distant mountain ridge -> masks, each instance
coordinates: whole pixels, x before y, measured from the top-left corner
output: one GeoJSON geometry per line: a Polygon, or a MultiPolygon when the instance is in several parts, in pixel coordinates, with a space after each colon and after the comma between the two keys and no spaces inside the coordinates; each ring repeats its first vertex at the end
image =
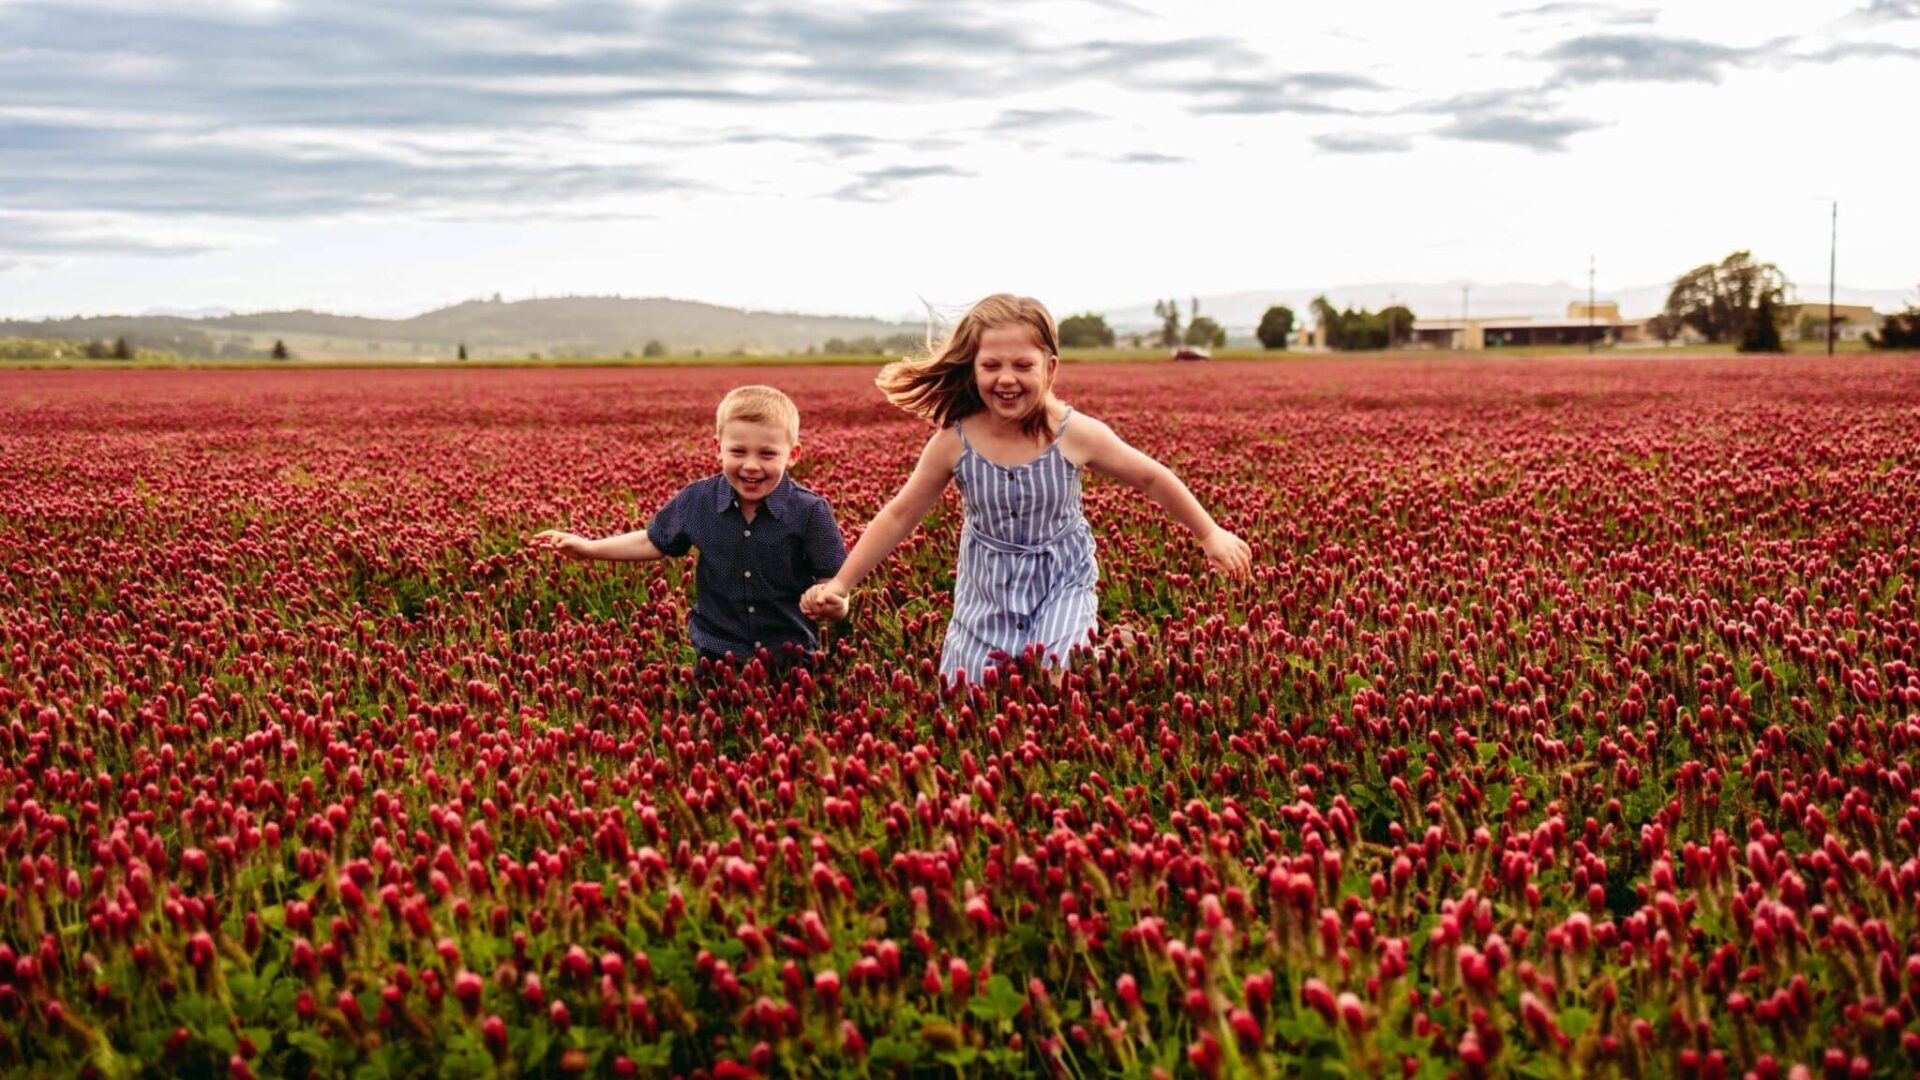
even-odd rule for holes
{"type": "Polygon", "coordinates": [[[140,313],[143,316],[168,316],[192,319],[219,317],[234,314],[231,309],[221,306],[214,306],[195,308],[173,308],[164,306],[150,308],[140,313]]]}
{"type": "Polygon", "coordinates": [[[94,316],[61,319],[0,321],[0,336],[88,340],[124,337],[137,346],[171,349],[192,355],[256,355],[281,339],[299,356],[452,356],[463,343],[471,356],[609,356],[641,352],[649,341],[657,341],[674,353],[791,353],[819,347],[831,339],[880,338],[919,331],[922,327],[870,318],[745,310],[700,302],[662,298],[558,297],[513,301],[475,299],[400,320],[349,316],[307,310],[275,311],[190,318],[172,315],[94,316]]]}

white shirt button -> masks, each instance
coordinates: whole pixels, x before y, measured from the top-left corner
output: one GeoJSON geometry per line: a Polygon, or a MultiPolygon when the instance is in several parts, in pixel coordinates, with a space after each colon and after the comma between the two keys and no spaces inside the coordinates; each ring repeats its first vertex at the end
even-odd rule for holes
{"type": "Polygon", "coordinates": [[[755,606],[749,605],[747,609],[750,614],[756,613],[757,609],[755,606]]]}
{"type": "Polygon", "coordinates": [[[758,648],[762,647],[762,642],[758,641],[754,641],[754,647],[758,648]]]}
{"type": "Polygon", "coordinates": [[[749,570],[744,572],[744,576],[747,578],[751,578],[753,573],[749,570]]]}
{"type": "Polygon", "coordinates": [[[743,530],[743,537],[751,537],[752,533],[751,529],[743,530]]]}

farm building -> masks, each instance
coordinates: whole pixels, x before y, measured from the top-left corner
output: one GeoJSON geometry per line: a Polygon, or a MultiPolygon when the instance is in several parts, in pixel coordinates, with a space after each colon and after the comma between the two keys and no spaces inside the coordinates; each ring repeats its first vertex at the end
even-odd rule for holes
{"type": "MultiPolygon", "coordinates": [[[[1783,337],[1789,340],[1825,340],[1827,333],[1828,305],[1823,301],[1784,303],[1780,309],[1780,328],[1783,337]]],[[[1833,309],[1833,317],[1836,327],[1836,338],[1840,340],[1858,340],[1867,333],[1877,331],[1883,318],[1868,305],[1836,304],[1833,309]]]]}
{"type": "Polygon", "coordinates": [[[1416,347],[1446,349],[1478,349],[1511,346],[1581,345],[1591,341],[1600,344],[1632,344],[1648,340],[1647,319],[1622,319],[1616,303],[1604,302],[1591,305],[1579,301],[1569,304],[1565,319],[1535,319],[1528,315],[1456,316],[1417,319],[1413,326],[1413,343],[1416,347]]]}

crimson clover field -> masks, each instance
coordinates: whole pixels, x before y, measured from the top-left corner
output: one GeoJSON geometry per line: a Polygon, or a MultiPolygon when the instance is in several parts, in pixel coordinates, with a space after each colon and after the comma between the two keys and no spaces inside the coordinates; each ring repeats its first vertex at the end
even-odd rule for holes
{"type": "Polygon", "coordinates": [[[712,406],[731,384],[772,381],[801,404],[804,451],[795,475],[833,501],[850,538],[904,478],[927,431],[883,404],[866,368],[0,372],[0,1072],[8,1075],[1283,1076],[1913,1076],[1920,1053],[1920,360],[1857,357],[1671,360],[1295,360],[1267,363],[1065,365],[1059,392],[1174,468],[1256,552],[1252,581],[1213,577],[1192,540],[1127,489],[1090,479],[1087,510],[1100,546],[1104,643],[1057,685],[1031,671],[955,691],[934,676],[959,523],[956,495],[873,577],[812,675],[701,684],[684,634],[691,566],[569,564],[522,547],[536,529],[627,530],[711,464],[712,406]]]}

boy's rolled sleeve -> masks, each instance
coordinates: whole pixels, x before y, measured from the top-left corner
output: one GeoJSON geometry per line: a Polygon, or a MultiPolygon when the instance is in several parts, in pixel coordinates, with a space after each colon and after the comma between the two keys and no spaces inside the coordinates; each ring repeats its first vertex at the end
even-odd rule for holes
{"type": "Polygon", "coordinates": [[[646,529],[649,538],[656,548],[665,555],[675,557],[684,556],[693,547],[693,537],[690,530],[690,513],[695,485],[689,485],[678,493],[652,517],[646,529]]]}
{"type": "Polygon", "coordinates": [[[804,539],[806,558],[815,580],[829,578],[836,574],[845,561],[847,554],[843,536],[829,504],[821,499],[813,507],[808,521],[804,539]]]}

